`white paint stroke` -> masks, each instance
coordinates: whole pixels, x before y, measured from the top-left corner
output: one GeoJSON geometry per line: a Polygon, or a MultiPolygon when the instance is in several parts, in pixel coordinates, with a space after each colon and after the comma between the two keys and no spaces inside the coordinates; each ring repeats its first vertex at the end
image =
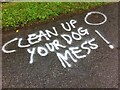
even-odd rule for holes
{"type": "Polygon", "coordinates": [[[39,37],[40,36],[35,33],[31,34],[29,34],[28,37],[28,39],[27,39],[30,44],[33,45],[31,44],[36,44],[40,42],[39,38],[38,40],[39,37]]]}
{"type": "Polygon", "coordinates": [[[96,33],[108,44],[110,44],[110,42],[105,39],[101,34],[101,33],[96,30],[95,31],[96,33]]]}
{"type": "Polygon", "coordinates": [[[109,45],[110,48],[113,49],[114,49],[114,46],[113,45],[109,45]]]}
{"type": "Polygon", "coordinates": [[[80,34],[75,32],[71,32],[72,36],[73,39],[76,40],[81,40],[82,38],[80,34]],[[78,37],[75,37],[76,36],[78,37]]]}
{"type": "Polygon", "coordinates": [[[18,47],[22,48],[29,47],[30,47],[30,44],[26,45],[21,45],[21,43],[23,39],[21,37],[18,41],[18,47]]]}
{"type": "Polygon", "coordinates": [[[66,68],[66,64],[68,67],[71,67],[71,63],[70,65],[68,61],[69,57],[74,61],[76,61],[73,57],[69,50],[65,50],[65,51],[64,55],[60,53],[56,53],[58,58],[60,61],[63,67],[66,68]]]}
{"type": "Polygon", "coordinates": [[[47,33],[42,32],[44,31],[39,31],[39,36],[38,40],[41,41],[42,41],[43,36],[46,40],[50,40],[48,36],[47,37],[47,33]]]}
{"type": "Polygon", "coordinates": [[[52,40],[54,41],[50,43],[45,43],[46,48],[51,52],[55,52],[55,50],[59,50],[61,48],[66,48],[66,46],[65,46],[61,44],[60,44],[59,40],[55,39],[56,40],[52,40]]]}
{"type": "Polygon", "coordinates": [[[71,27],[69,23],[67,21],[66,24],[68,27],[67,29],[64,24],[65,23],[61,23],[62,28],[67,31],[71,31],[71,27]]]}
{"type": "Polygon", "coordinates": [[[70,19],[70,23],[73,28],[76,28],[74,24],[78,23],[77,22],[77,21],[72,19],[71,21],[70,19]]]}
{"type": "Polygon", "coordinates": [[[83,29],[83,27],[79,27],[78,29],[78,33],[82,36],[89,35],[88,29],[83,29]]]}
{"type": "Polygon", "coordinates": [[[9,51],[5,49],[6,46],[11,43],[18,40],[18,38],[15,38],[9,41],[3,45],[2,50],[4,53],[9,53],[16,52],[16,50],[9,50],[9,51]]]}
{"type": "Polygon", "coordinates": [[[87,50],[87,54],[90,54],[91,50],[89,47],[85,46],[86,45],[89,43],[86,41],[81,44],[81,48],[84,50],[87,50]]]}
{"type": "Polygon", "coordinates": [[[54,52],[55,50],[54,45],[51,43],[46,43],[45,45],[48,49],[50,52],[54,52]]]}
{"type": "Polygon", "coordinates": [[[31,50],[29,49],[27,49],[28,53],[30,53],[31,54],[29,63],[32,64],[33,62],[33,57],[35,53],[36,48],[32,48],[31,50]]]}
{"type": "Polygon", "coordinates": [[[73,43],[72,42],[72,39],[70,35],[66,34],[62,34],[61,37],[69,44],[73,43]]]}
{"type": "Polygon", "coordinates": [[[107,20],[107,19],[106,15],[100,12],[94,11],[88,13],[87,14],[84,19],[85,23],[89,25],[99,25],[104,24],[107,20]],[[89,16],[93,14],[99,14],[103,16],[104,17],[104,21],[103,21],[99,23],[91,23],[87,21],[88,16],[89,16]]]}
{"type": "MultiPolygon", "coordinates": [[[[81,52],[82,50],[78,48],[80,47],[70,47],[69,49],[75,57],[79,59],[84,58],[87,56],[85,55],[78,56],[77,54],[81,52]]],[[[78,60],[74,61],[74,62],[78,62],[76,61],[78,60]]]]}
{"type": "Polygon", "coordinates": [[[96,30],[95,31],[106,42],[112,50],[114,47],[113,45],[110,44],[110,42],[101,35],[101,33],[96,30]],[[110,44],[110,45],[109,44],[110,44]]]}
{"type": "Polygon", "coordinates": [[[46,33],[48,37],[52,37],[52,34],[54,36],[58,36],[58,31],[57,33],[56,27],[52,27],[54,31],[54,32],[49,31],[51,30],[45,30],[46,33]]]}
{"type": "Polygon", "coordinates": [[[74,24],[78,23],[77,22],[76,20],[72,19],[71,18],[70,22],[64,22],[66,23],[64,25],[64,23],[61,23],[62,28],[66,31],[71,31],[73,29],[71,28],[76,28],[74,24]],[[65,27],[65,25],[66,24],[67,25],[68,28],[65,27]]]}
{"type": "Polygon", "coordinates": [[[47,56],[48,54],[48,50],[46,48],[42,47],[38,47],[37,50],[38,54],[40,54],[42,56],[47,56]]]}
{"type": "Polygon", "coordinates": [[[54,40],[53,43],[54,46],[56,50],[59,50],[59,47],[64,48],[66,48],[66,46],[64,46],[61,44],[60,44],[58,40],[54,40]]]}
{"type": "Polygon", "coordinates": [[[97,49],[98,47],[98,45],[93,43],[91,43],[95,41],[95,38],[92,38],[89,42],[88,40],[88,44],[89,44],[91,49],[97,49]]]}

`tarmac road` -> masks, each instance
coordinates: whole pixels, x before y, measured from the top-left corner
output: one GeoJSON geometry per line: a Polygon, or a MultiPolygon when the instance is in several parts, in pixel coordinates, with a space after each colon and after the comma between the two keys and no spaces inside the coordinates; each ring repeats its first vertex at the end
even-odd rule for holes
{"type": "MultiPolygon", "coordinates": [[[[76,28],[82,27],[89,30],[90,35],[88,36],[83,38],[83,41],[88,40],[91,38],[95,38],[96,40],[97,45],[99,46],[97,50],[92,50],[91,52],[86,58],[82,59],[78,59],[78,62],[74,63],[73,63],[70,58],[69,60],[72,65],[72,67],[63,68],[63,67],[60,62],[55,53],[50,53],[45,57],[41,57],[40,55],[36,54],[35,53],[34,59],[34,63],[29,65],[30,55],[25,48],[22,49],[18,48],[17,44],[16,42],[9,45],[7,48],[16,49],[16,52],[7,54],[3,52],[2,55],[2,84],[3,88],[118,88],[118,3],[116,3],[105,6],[92,10],[91,11],[97,11],[104,13],[107,17],[107,21],[103,24],[98,26],[92,26],[85,23],[84,20],[85,15],[90,11],[80,13],[58,20],[54,21],[55,22],[52,21],[44,25],[38,25],[34,26],[31,28],[22,28],[25,30],[21,30],[17,33],[13,32],[9,33],[3,33],[3,44],[16,37],[20,37],[25,38],[28,34],[36,32],[39,30],[51,29],[52,26],[56,27],[59,34],[70,34],[70,32],[67,32],[60,27],[60,23],[65,23],[67,20],[68,22],[72,19],[73,19],[77,20],[77,24],[75,24],[76,28]],[[110,49],[108,44],[99,36],[95,33],[95,30],[98,30],[114,47],[114,49],[110,49]]],[[[68,45],[65,41],[59,37],[53,37],[52,36],[51,41],[57,38],[60,42],[61,43],[67,46],[67,48],[71,46],[77,46],[82,44],[82,41],[76,41],[74,40],[72,44],[68,45]]],[[[91,15],[88,20],[91,22],[96,22],[104,19],[99,15],[91,15]]],[[[32,47],[38,47],[49,41],[43,40],[41,43],[30,46],[32,47]]],[[[64,49],[63,49],[58,50],[62,53],[66,50],[64,49]]],[[[72,29],[72,31],[77,32],[77,30],[76,29],[72,29]]]]}

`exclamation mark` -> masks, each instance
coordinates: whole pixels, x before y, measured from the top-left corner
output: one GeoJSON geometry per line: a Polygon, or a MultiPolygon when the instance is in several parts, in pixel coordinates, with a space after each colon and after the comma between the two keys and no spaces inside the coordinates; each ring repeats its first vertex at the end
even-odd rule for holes
{"type": "Polygon", "coordinates": [[[110,44],[110,42],[105,39],[97,30],[94,31],[106,42],[109,46],[109,48],[114,49],[114,46],[110,44]]]}

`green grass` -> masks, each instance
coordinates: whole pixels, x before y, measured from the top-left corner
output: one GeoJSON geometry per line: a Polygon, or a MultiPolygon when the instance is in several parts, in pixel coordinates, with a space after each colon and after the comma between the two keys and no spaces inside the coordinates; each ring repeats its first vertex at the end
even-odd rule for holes
{"type": "Polygon", "coordinates": [[[29,22],[34,21],[38,19],[41,21],[43,21],[49,19],[50,17],[55,18],[53,17],[58,16],[63,13],[67,14],[67,13],[78,10],[85,10],[89,9],[93,7],[100,6],[105,4],[107,3],[94,2],[96,3],[85,3],[81,2],[83,3],[78,2],[80,3],[66,2],[41,2],[43,3],[39,2],[16,2],[12,3],[3,3],[2,6],[3,4],[2,17],[2,26],[5,28],[21,26],[23,26],[29,22]]]}

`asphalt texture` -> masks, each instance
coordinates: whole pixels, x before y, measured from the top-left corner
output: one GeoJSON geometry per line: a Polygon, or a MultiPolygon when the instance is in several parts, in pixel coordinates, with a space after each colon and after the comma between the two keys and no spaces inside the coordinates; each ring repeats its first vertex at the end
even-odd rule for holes
{"type": "MultiPolygon", "coordinates": [[[[65,23],[66,21],[68,22],[72,19],[73,19],[77,20],[77,24],[75,24],[76,28],[71,31],[77,32],[76,31],[79,26],[89,30],[90,35],[87,37],[83,37],[83,41],[88,40],[91,38],[95,38],[98,45],[98,49],[94,50],[91,51],[91,52],[86,58],[82,59],[78,59],[78,62],[75,63],[74,64],[70,58],[69,60],[72,65],[72,67],[63,68],[63,67],[60,62],[55,53],[50,53],[45,57],[41,57],[40,55],[36,54],[35,53],[34,59],[34,63],[29,65],[30,55],[25,48],[22,49],[18,47],[16,42],[9,45],[7,48],[12,49],[14,49],[18,50],[14,53],[7,54],[3,52],[2,53],[2,88],[118,88],[118,3],[108,5],[104,6],[95,9],[81,13],[75,14],[71,16],[68,16],[62,19],[54,21],[52,21],[44,25],[38,25],[34,26],[31,28],[22,28],[25,30],[20,30],[18,33],[14,32],[5,33],[3,32],[2,40],[4,44],[10,40],[16,37],[19,37],[26,38],[28,34],[34,33],[39,31],[40,30],[51,29],[53,25],[55,27],[56,27],[59,34],[70,34],[70,32],[67,32],[60,27],[60,23],[65,23]],[[85,15],[91,11],[98,11],[104,13],[107,17],[107,22],[101,25],[97,26],[92,26],[85,23],[84,20],[85,15]],[[110,49],[109,47],[102,38],[95,33],[95,30],[98,30],[114,47],[114,49],[110,49]]],[[[81,45],[82,41],[76,41],[74,40],[72,44],[68,45],[65,40],[61,39],[58,35],[58,37],[53,37],[52,36],[51,41],[57,38],[60,42],[68,47],[72,46],[76,46],[81,45]]],[[[98,15],[91,15],[88,20],[92,22],[100,21],[104,18],[98,15]]],[[[36,44],[30,47],[38,47],[49,41],[44,40],[38,44],[36,44]]],[[[59,52],[63,53],[66,49],[60,49],[59,52]]]]}

